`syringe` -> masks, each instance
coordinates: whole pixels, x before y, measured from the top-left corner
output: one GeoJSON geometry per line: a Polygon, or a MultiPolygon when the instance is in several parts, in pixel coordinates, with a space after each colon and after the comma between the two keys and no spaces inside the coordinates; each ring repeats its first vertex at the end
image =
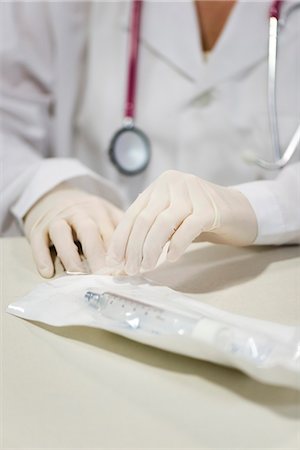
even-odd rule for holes
{"type": "Polygon", "coordinates": [[[173,334],[184,335],[191,334],[195,326],[199,319],[195,319],[138,301],[133,300],[124,296],[109,292],[104,292],[100,293],[89,290],[85,294],[85,298],[89,305],[92,307],[104,317],[113,321],[126,328],[142,330],[152,334],[167,335],[175,335],[173,334]]]}
{"type": "Polygon", "coordinates": [[[125,296],[106,291],[101,293],[90,290],[85,293],[85,298],[89,305],[101,316],[111,320],[116,324],[124,328],[145,332],[158,335],[188,335],[201,342],[212,345],[223,353],[229,355],[252,361],[258,365],[263,364],[270,354],[272,350],[266,338],[262,336],[256,336],[255,339],[240,327],[234,326],[217,321],[203,315],[199,315],[195,318],[179,313],[175,313],[165,309],[153,306],[149,304],[134,300],[125,296]]]}

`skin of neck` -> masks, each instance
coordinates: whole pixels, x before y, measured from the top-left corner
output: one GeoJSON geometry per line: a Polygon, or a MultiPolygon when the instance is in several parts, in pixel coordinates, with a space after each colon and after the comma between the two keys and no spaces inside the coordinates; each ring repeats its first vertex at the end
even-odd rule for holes
{"type": "Polygon", "coordinates": [[[207,52],[213,49],[219,38],[237,0],[197,0],[194,2],[200,30],[200,38],[203,51],[207,52]]]}

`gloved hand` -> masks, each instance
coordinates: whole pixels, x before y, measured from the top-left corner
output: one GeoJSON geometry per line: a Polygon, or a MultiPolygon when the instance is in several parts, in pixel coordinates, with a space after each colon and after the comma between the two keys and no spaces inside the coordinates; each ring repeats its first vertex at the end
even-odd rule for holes
{"type": "Polygon", "coordinates": [[[191,242],[196,239],[239,246],[249,245],[255,240],[257,233],[257,223],[255,214],[250,204],[245,196],[236,189],[224,187],[207,182],[193,175],[171,170],[164,173],[145,190],[128,209],[113,235],[107,256],[107,261],[110,266],[124,263],[124,270],[132,276],[141,270],[151,270],[155,267],[165,245],[169,242],[167,260],[174,261],[180,257],[191,242]]]}
{"type": "Polygon", "coordinates": [[[25,233],[31,245],[34,257],[38,270],[43,277],[50,278],[54,273],[54,267],[49,248],[53,245],[65,269],[70,272],[86,272],[85,268],[79,254],[78,248],[74,241],[79,241],[91,271],[94,272],[102,268],[105,263],[105,253],[114,230],[123,213],[116,207],[100,197],[94,196],[83,191],[71,188],[63,183],[43,197],[32,207],[25,217],[24,222],[25,233]]]}

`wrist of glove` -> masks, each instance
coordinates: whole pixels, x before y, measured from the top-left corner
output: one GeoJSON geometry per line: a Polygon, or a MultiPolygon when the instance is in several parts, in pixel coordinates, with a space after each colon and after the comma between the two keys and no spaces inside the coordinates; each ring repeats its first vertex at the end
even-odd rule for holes
{"type": "Polygon", "coordinates": [[[257,234],[257,222],[255,214],[247,198],[240,192],[232,188],[224,187],[210,183],[192,175],[175,171],[168,171],[163,174],[140,195],[127,211],[115,231],[109,248],[107,260],[110,266],[123,264],[126,272],[132,276],[141,270],[151,270],[155,267],[165,245],[169,244],[167,258],[170,262],[177,260],[195,239],[238,246],[245,246],[253,243],[257,234]]]}
{"type": "Polygon", "coordinates": [[[86,272],[86,267],[82,260],[77,243],[79,242],[84,256],[91,271],[95,272],[101,269],[105,263],[105,255],[113,233],[122,215],[120,210],[102,198],[92,195],[80,190],[70,188],[66,184],[61,184],[40,199],[30,210],[24,218],[24,231],[31,245],[33,254],[38,270],[43,277],[50,278],[54,273],[54,267],[49,247],[53,246],[65,269],[70,272],[86,272]]]}

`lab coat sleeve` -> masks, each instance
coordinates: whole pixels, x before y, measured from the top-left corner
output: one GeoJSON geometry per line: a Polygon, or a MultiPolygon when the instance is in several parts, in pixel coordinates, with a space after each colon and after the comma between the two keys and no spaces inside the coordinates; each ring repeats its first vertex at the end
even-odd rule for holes
{"type": "Polygon", "coordinates": [[[300,244],[300,162],[288,166],[281,171],[277,177],[273,180],[251,182],[235,186],[235,188],[245,195],[249,201],[256,215],[258,224],[258,234],[254,244],[261,245],[300,244]]]}
{"type": "MultiPolygon", "coordinates": [[[[56,84],[61,62],[57,60],[57,46],[64,41],[63,13],[67,14],[72,5],[63,8],[50,2],[5,2],[0,4],[0,148],[1,152],[0,179],[0,234],[5,235],[19,234],[16,220],[22,228],[22,219],[35,202],[47,192],[63,181],[71,180],[75,187],[85,187],[88,191],[105,197],[116,204],[120,204],[120,197],[114,187],[101,177],[94,173],[76,159],[56,157],[64,153],[64,149],[53,151],[55,144],[54,129],[56,102],[56,84]],[[53,8],[62,8],[56,11],[56,17],[53,13],[53,8]],[[60,43],[56,37],[60,35],[60,43]]],[[[73,36],[70,45],[78,45],[78,40],[73,36]]]]}
{"type": "Polygon", "coordinates": [[[51,90],[51,53],[48,45],[42,45],[41,40],[37,40],[37,36],[41,31],[41,27],[44,27],[44,33],[48,34],[49,28],[45,19],[45,6],[37,7],[41,20],[33,23],[37,16],[30,17],[29,10],[19,4],[0,3],[0,114],[1,190],[0,217],[1,233],[5,233],[12,225],[13,217],[9,210],[12,205],[24,191],[31,178],[36,171],[43,157],[46,153],[49,143],[48,139],[49,117],[48,111],[52,103],[51,90]]]}

